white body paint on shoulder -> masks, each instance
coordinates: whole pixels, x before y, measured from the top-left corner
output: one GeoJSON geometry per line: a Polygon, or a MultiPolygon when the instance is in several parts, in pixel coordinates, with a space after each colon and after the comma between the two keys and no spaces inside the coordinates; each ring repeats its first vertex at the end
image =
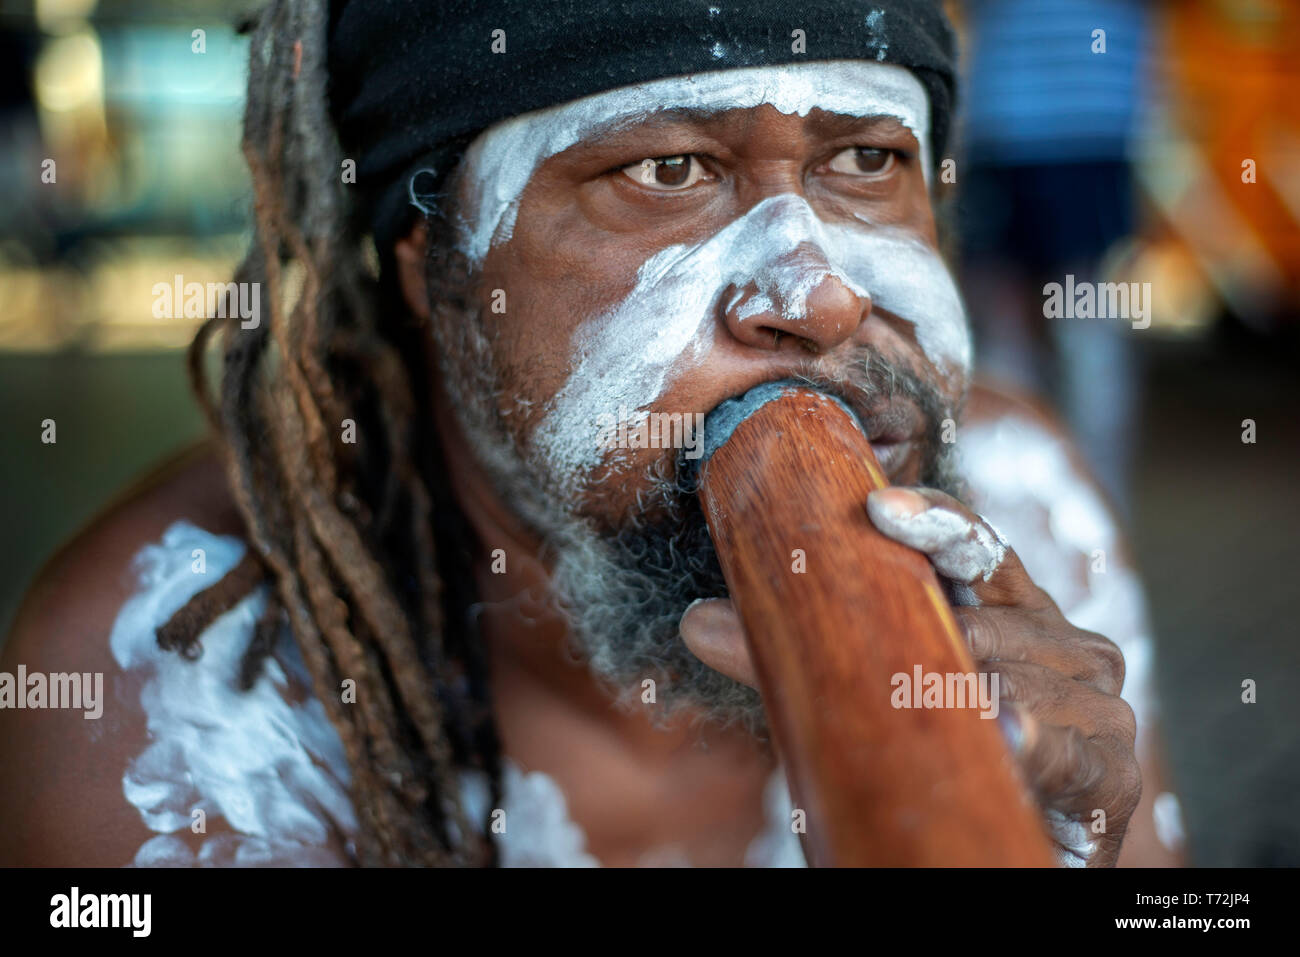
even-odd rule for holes
{"type": "MultiPolygon", "coordinates": [[[[959,442],[962,470],[973,491],[972,505],[988,519],[996,522],[1035,583],[1051,596],[1071,625],[1109,637],[1124,654],[1126,673],[1121,695],[1135,713],[1139,755],[1144,734],[1158,713],[1154,689],[1154,653],[1143,588],[1137,574],[1120,553],[1120,530],[1102,497],[1072,463],[1065,443],[1035,420],[1011,414],[991,422],[963,425],[959,442]]],[[[1088,821],[1072,821],[1054,812],[1047,815],[1056,839],[1063,845],[1062,864],[1082,867],[1097,847],[1088,821]]]]}
{"type": "Polygon", "coordinates": [[[158,647],[154,632],[196,592],[216,582],[241,559],[246,546],[234,538],[216,536],[181,521],[168,528],[159,544],[147,546],[135,559],[141,591],[128,601],[115,620],[110,639],[112,652],[120,667],[148,675],[140,697],[152,743],[132,761],[123,778],[123,792],[149,828],[162,836],[145,843],[135,858],[137,866],[343,864],[325,846],[333,829],[350,835],[357,826],[347,791],[349,773],[341,745],[319,702],[312,697],[293,705],[283,693],[292,677],[309,688],[310,682],[290,640],[281,641],[252,690],[243,693],[237,686],[239,665],[266,599],[261,589],[219,618],[202,636],[203,655],[194,662],[158,647]],[[235,833],[215,834],[204,841],[197,856],[174,834],[190,829],[201,809],[209,830],[222,817],[235,833]],[[192,571],[193,549],[204,549],[206,573],[192,571]]]}
{"type": "MultiPolygon", "coordinates": [[[[217,581],[241,559],[246,546],[234,538],[212,535],[184,521],[169,526],[161,542],[144,548],[135,560],[141,589],[121,610],[109,637],[113,654],[121,668],[147,675],[140,697],[152,743],[129,766],[123,778],[123,793],[155,836],[142,845],[131,863],[135,866],[336,866],[354,863],[326,846],[332,829],[341,834],[347,847],[354,839],[357,823],[347,790],[350,775],[342,746],[320,703],[309,694],[294,704],[283,695],[290,681],[308,688],[310,682],[291,639],[286,635],[249,692],[237,689],[238,667],[265,601],[264,592],[251,595],[202,633],[203,655],[194,662],[158,648],[154,631],[194,594],[217,581]],[[197,855],[181,837],[191,826],[201,809],[211,832],[222,818],[229,828],[204,839],[197,855]],[[207,573],[192,572],[193,549],[204,549],[207,573]]],[[[503,800],[507,831],[494,836],[504,866],[599,866],[586,850],[584,832],[569,816],[563,791],[544,772],[525,772],[508,757],[503,760],[503,800]]],[[[758,867],[803,861],[791,830],[784,779],[774,779],[767,795],[770,829],[751,848],[747,863],[758,867]]],[[[489,788],[482,772],[462,771],[460,778],[461,799],[472,822],[485,820],[489,788]]]]}
{"type": "Polygon", "coordinates": [[[1036,584],[1050,595],[1073,626],[1102,634],[1117,644],[1125,657],[1126,673],[1122,696],[1135,711],[1139,734],[1157,712],[1153,689],[1153,646],[1143,590],[1137,574],[1120,553],[1120,530],[1101,496],[1072,465],[1065,443],[1038,423],[1013,415],[992,422],[963,425],[959,442],[962,473],[973,489],[973,507],[998,526],[1036,584]]]}

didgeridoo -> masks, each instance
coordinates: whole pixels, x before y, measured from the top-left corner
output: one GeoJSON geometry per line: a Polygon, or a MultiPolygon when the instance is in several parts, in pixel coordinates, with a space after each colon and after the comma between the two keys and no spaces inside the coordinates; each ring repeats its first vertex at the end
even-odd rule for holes
{"type": "Polygon", "coordinates": [[[975,678],[965,683],[973,698],[963,707],[915,707],[921,691],[902,687],[919,675],[974,675],[975,669],[934,571],[922,554],[887,538],[872,525],[865,508],[868,492],[888,485],[854,413],[836,398],[795,383],[768,383],[721,405],[706,420],[697,478],[699,495],[732,599],[742,620],[776,746],[786,770],[795,807],[805,812],[804,855],[813,866],[1052,866],[1054,862],[1037,809],[1025,789],[995,722],[981,717],[975,678]]]}

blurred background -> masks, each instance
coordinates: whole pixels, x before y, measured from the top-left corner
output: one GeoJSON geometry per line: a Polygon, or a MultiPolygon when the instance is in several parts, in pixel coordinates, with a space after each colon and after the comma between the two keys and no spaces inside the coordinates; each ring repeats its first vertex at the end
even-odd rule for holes
{"type": "MultiPolygon", "coordinates": [[[[1300,511],[1290,497],[1300,463],[1300,5],[1290,0],[1107,0],[972,0],[949,4],[963,44],[965,116],[955,170],[963,277],[984,375],[1046,399],[1071,423],[1095,471],[1128,521],[1154,618],[1171,786],[1182,798],[1191,862],[1200,865],[1300,865],[1300,628],[1296,623],[1300,511]],[[1115,319],[1045,319],[1043,285],[1075,281],[1150,282],[1150,327],[1115,319]],[[1258,681],[1258,705],[1240,703],[1242,679],[1258,681]],[[1255,422],[1255,443],[1242,442],[1245,419],[1255,422]]],[[[0,450],[0,636],[41,563],[141,472],[203,434],[185,379],[182,352],[200,320],[155,318],[153,287],[157,282],[226,282],[247,240],[249,189],[238,141],[247,47],[232,26],[255,0],[0,0],[0,450]],[[57,422],[57,443],[40,441],[45,419],[57,422]]]]}

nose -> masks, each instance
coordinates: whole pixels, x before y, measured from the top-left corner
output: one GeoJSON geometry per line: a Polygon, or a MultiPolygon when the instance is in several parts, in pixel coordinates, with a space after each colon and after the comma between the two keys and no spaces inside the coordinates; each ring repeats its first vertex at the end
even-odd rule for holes
{"type": "Polygon", "coordinates": [[[833,268],[817,248],[805,244],[765,267],[761,273],[743,286],[733,284],[724,291],[722,302],[725,326],[734,338],[750,347],[771,351],[780,350],[784,338],[814,353],[825,353],[851,338],[871,309],[870,297],[851,288],[842,273],[833,268]]]}

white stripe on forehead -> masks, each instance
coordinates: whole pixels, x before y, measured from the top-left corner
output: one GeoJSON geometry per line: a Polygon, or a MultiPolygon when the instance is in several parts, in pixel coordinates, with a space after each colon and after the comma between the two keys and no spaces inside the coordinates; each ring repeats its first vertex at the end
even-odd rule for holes
{"type": "Polygon", "coordinates": [[[914,74],[900,66],[869,61],[837,60],[728,70],[668,78],[604,92],[554,107],[521,115],[491,126],[473,142],[466,155],[468,178],[475,195],[462,241],[472,263],[479,264],[492,246],[511,237],[520,198],[535,171],[548,158],[615,124],[634,123],[661,111],[680,108],[721,111],[770,105],[783,114],[805,116],[814,108],[855,117],[892,116],[911,130],[920,145],[920,159],[928,183],[930,174],[929,102],[924,88],[914,74]]]}

